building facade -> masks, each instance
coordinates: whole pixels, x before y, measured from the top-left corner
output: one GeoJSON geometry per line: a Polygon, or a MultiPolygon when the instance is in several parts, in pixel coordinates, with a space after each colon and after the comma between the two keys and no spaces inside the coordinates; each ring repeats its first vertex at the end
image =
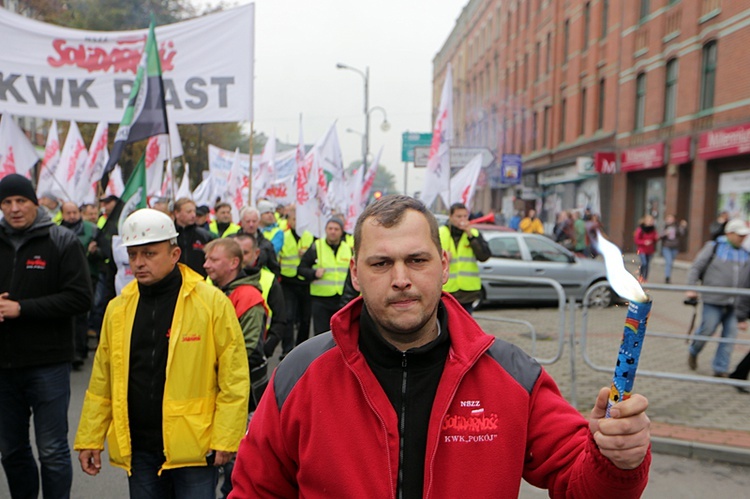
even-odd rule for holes
{"type": "Polygon", "coordinates": [[[479,211],[502,211],[507,218],[518,209],[536,208],[550,231],[559,210],[590,210],[601,214],[609,237],[626,251],[634,250],[632,234],[643,214],[652,213],[661,228],[667,212],[687,220],[690,228],[684,251],[687,257],[694,255],[707,237],[709,224],[722,209],[747,219],[750,212],[750,56],[743,48],[750,40],[750,2],[721,0],[472,0],[465,7],[449,37],[434,60],[434,109],[438,102],[448,62],[453,66],[455,145],[489,147],[498,160],[486,170],[479,211]],[[503,175],[503,154],[521,154],[522,167],[519,184],[503,175]]]}

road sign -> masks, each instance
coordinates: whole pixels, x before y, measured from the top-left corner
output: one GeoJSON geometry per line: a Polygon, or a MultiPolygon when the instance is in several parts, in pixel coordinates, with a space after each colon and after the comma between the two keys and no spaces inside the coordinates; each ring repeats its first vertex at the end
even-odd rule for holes
{"type": "Polygon", "coordinates": [[[404,132],[402,135],[402,162],[414,162],[414,147],[430,147],[432,140],[433,133],[424,133],[404,132]]]}
{"type": "MultiPolygon", "coordinates": [[[[482,168],[486,167],[493,163],[494,157],[489,148],[474,147],[460,148],[456,147],[450,149],[450,166],[453,168],[465,166],[471,159],[478,154],[482,153],[482,168]]],[[[429,147],[416,147],[414,150],[415,154],[414,159],[414,167],[426,167],[429,156],[429,147]]]]}

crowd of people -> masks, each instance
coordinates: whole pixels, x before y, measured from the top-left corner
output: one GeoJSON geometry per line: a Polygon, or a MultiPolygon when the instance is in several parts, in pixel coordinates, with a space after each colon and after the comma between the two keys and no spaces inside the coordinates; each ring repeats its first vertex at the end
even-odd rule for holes
{"type": "Polygon", "coordinates": [[[219,202],[212,210],[186,199],[153,201],[152,207],[135,211],[119,224],[124,202],[112,195],[101,199],[101,219],[91,207],[36,194],[30,181],[15,174],[0,179],[0,251],[5,264],[0,271],[0,454],[12,497],[69,497],[72,480],[71,452],[67,442],[71,371],[86,362],[88,337],[98,337],[91,375],[73,445],[84,473],[98,475],[106,442],[110,463],[127,471],[131,497],[215,497],[220,467],[224,470],[224,497],[368,496],[453,497],[459,491],[473,490],[480,495],[514,495],[522,477],[541,487],[598,496],[615,488],[626,497],[637,497],[645,486],[650,458],[646,399],[637,395],[615,407],[613,419],[605,419],[606,388],[598,395],[588,422],[566,403],[545,370],[516,348],[484,333],[471,318],[471,304],[479,288],[478,263],[490,256],[482,235],[469,225],[466,205],[452,205],[448,223],[441,228],[420,202],[404,196],[387,196],[367,208],[350,235],[337,215],[329,219],[320,238],[297,232],[294,207],[277,207],[265,200],[244,208],[235,222],[229,206],[219,202]],[[491,479],[466,456],[476,454],[509,470],[491,479]],[[29,420],[33,415],[39,464],[30,450],[29,420]],[[280,366],[269,374],[268,362],[280,345],[280,366]],[[379,459],[361,460],[362,449],[370,449],[379,459]]]}

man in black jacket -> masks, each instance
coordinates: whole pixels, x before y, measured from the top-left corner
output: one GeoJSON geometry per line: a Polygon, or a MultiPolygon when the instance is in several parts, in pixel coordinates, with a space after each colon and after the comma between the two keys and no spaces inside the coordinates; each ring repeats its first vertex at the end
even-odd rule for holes
{"type": "Polygon", "coordinates": [[[207,274],[203,266],[205,259],[204,248],[206,244],[215,238],[215,235],[203,228],[196,225],[196,206],[195,202],[188,198],[181,198],[174,202],[174,217],[175,225],[179,234],[177,240],[181,250],[180,261],[205,278],[207,274]]]}
{"type": "Polygon", "coordinates": [[[4,218],[0,222],[0,352],[0,452],[3,466],[12,497],[38,497],[40,487],[37,464],[31,451],[29,435],[29,416],[33,413],[37,448],[40,458],[43,493],[45,497],[69,497],[72,480],[72,467],[67,436],[71,364],[74,358],[73,317],[88,310],[91,304],[91,284],[86,260],[81,244],[70,230],[53,224],[46,212],[40,209],[31,182],[23,176],[12,174],[0,180],[0,205],[4,218]]]}

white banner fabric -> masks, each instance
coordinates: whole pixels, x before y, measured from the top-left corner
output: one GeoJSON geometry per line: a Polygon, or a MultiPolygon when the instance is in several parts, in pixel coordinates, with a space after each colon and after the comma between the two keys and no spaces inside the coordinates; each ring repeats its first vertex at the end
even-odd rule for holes
{"type": "MultiPolygon", "coordinates": [[[[71,29],[41,22],[0,9],[0,37],[3,41],[3,48],[0,52],[0,112],[25,116],[94,122],[120,123],[149,30],[100,32],[71,29]]],[[[253,121],[254,3],[156,28],[169,117],[177,123],[196,123],[253,121]]]]}

